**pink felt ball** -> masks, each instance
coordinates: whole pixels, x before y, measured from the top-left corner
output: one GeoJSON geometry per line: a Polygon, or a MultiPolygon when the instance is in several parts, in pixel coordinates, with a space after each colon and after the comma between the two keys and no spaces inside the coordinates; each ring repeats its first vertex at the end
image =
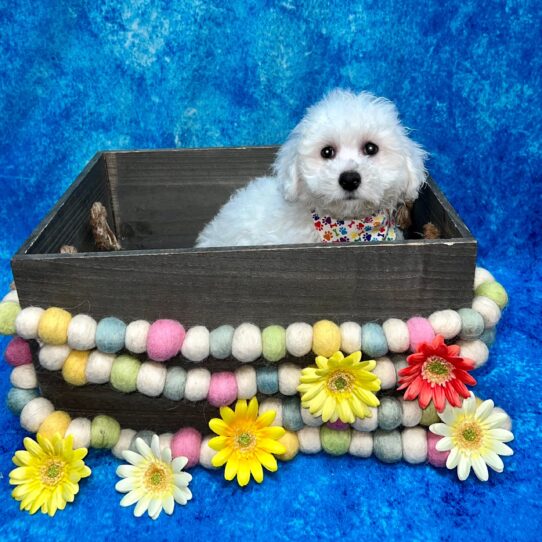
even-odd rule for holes
{"type": "Polygon", "coordinates": [[[171,440],[171,450],[173,458],[183,456],[189,460],[186,466],[188,468],[198,465],[202,438],[201,434],[193,428],[183,428],[174,434],[171,440]]]}
{"type": "Polygon", "coordinates": [[[327,427],[334,430],[345,430],[349,428],[349,424],[342,422],[339,418],[337,421],[333,422],[329,422],[327,423],[327,427]]]}
{"type": "Polygon", "coordinates": [[[147,337],[147,353],[150,359],[154,361],[162,362],[174,357],[180,352],[186,333],[184,328],[179,322],[168,319],[162,319],[156,321],[150,326],[147,337]]]}
{"type": "Polygon", "coordinates": [[[12,338],[7,347],[4,355],[7,363],[13,366],[18,366],[32,363],[32,356],[29,343],[25,340],[19,337],[12,338]]]}
{"type": "Polygon", "coordinates": [[[410,348],[414,353],[420,344],[425,343],[431,343],[436,335],[430,323],[427,319],[420,317],[412,317],[407,322],[410,338],[410,348]]]}
{"type": "Polygon", "coordinates": [[[437,442],[442,438],[440,435],[436,435],[429,430],[427,432],[427,454],[428,462],[435,467],[442,468],[446,466],[446,461],[449,455],[450,451],[442,452],[437,450],[436,447],[437,442]]]}
{"type": "Polygon", "coordinates": [[[238,391],[236,378],[234,373],[230,372],[217,372],[212,374],[208,394],[208,401],[212,406],[219,407],[232,404],[237,399],[238,391]]]}

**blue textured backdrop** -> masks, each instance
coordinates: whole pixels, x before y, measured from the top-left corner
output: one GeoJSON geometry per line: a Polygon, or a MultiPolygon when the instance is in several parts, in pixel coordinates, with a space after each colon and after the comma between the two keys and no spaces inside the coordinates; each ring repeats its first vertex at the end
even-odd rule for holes
{"type": "MultiPolygon", "coordinates": [[[[477,373],[479,393],[507,409],[515,419],[515,456],[506,460],[506,471],[484,485],[473,480],[458,484],[453,474],[422,466],[384,466],[373,460],[358,461],[351,458],[303,457],[283,466],[261,486],[242,491],[221,481],[221,474],[195,470],[193,503],[154,523],[133,518],[130,510],[120,509],[114,488],[116,460],[107,454],[91,453],[88,461],[95,473],[82,486],[77,502],[51,520],[19,513],[17,504],[9,496],[8,475],[12,453],[20,447],[24,433],[6,409],[0,416],[0,540],[53,537],[57,540],[111,537],[167,539],[275,540],[344,538],[369,541],[403,537],[409,540],[540,540],[541,516],[540,441],[540,313],[542,177],[541,142],[542,69],[540,5],[538,1],[478,2],[474,0],[426,3],[395,0],[349,2],[305,1],[156,1],[138,0],[17,2],[0,1],[0,290],[6,290],[10,280],[9,258],[92,155],[99,149],[240,145],[280,143],[306,107],[335,85],[370,90],[396,101],[406,123],[431,154],[430,169],[480,242],[480,260],[508,289],[511,299],[488,364],[477,373]]],[[[0,396],[5,398],[10,382],[6,364],[0,368],[0,396]]]]}

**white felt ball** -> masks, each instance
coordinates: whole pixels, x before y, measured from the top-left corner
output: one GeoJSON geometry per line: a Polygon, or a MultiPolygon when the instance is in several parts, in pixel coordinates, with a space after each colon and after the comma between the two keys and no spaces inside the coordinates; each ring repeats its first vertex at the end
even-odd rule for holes
{"type": "Polygon", "coordinates": [[[483,296],[476,296],[473,301],[472,305],[472,309],[473,309],[480,313],[484,321],[485,328],[491,328],[497,325],[501,317],[501,310],[497,304],[493,300],[483,296]]]}
{"type": "Polygon", "coordinates": [[[150,326],[150,323],[144,320],[137,320],[128,324],[125,333],[125,348],[131,352],[140,354],[146,352],[147,338],[150,326]]]}
{"type": "Polygon", "coordinates": [[[376,360],[376,366],[373,372],[381,381],[381,389],[384,390],[395,388],[397,380],[395,366],[391,360],[387,357],[381,357],[376,360]]]}
{"type": "Polygon", "coordinates": [[[159,446],[161,450],[163,450],[167,448],[171,449],[171,442],[173,435],[172,433],[164,433],[159,435],[159,446]]]}
{"type": "Polygon", "coordinates": [[[361,327],[358,323],[354,322],[345,322],[340,325],[341,341],[341,349],[344,353],[349,354],[361,350],[361,327]]]}
{"type": "Polygon", "coordinates": [[[250,323],[243,323],[235,329],[232,341],[232,353],[233,357],[242,362],[245,363],[254,361],[260,357],[262,353],[262,341],[260,328],[250,323]]]}
{"type": "Polygon", "coordinates": [[[427,438],[426,431],[420,427],[413,427],[404,429],[401,436],[402,440],[403,459],[410,464],[417,464],[425,462],[427,458],[427,438]]]}
{"type": "Polygon", "coordinates": [[[210,384],[211,374],[207,369],[201,368],[196,368],[187,371],[184,397],[189,401],[195,401],[193,402],[204,400],[207,396],[210,384]]]}
{"type": "Polygon", "coordinates": [[[407,325],[404,321],[394,318],[390,318],[384,322],[382,326],[389,350],[394,353],[401,353],[407,351],[410,345],[410,337],[407,325]]]}
{"type": "Polygon", "coordinates": [[[247,365],[238,368],[235,372],[236,381],[238,390],[238,399],[249,399],[256,395],[257,391],[257,385],[256,372],[254,366],[247,365]]]}
{"type": "Polygon", "coordinates": [[[131,429],[122,429],[118,440],[114,447],[112,448],[112,452],[114,456],[120,459],[124,459],[122,452],[129,450],[132,442],[137,432],[131,429]]]}
{"type": "Polygon", "coordinates": [[[17,316],[15,322],[16,334],[24,339],[36,339],[38,335],[38,327],[40,319],[44,312],[44,309],[37,307],[28,307],[21,310],[21,311],[17,316]]]}
{"type": "Polygon", "coordinates": [[[54,410],[53,404],[48,400],[42,397],[38,397],[33,399],[25,405],[20,414],[20,423],[23,428],[32,433],[36,433],[43,422],[54,410]]]}
{"type": "Polygon", "coordinates": [[[12,302],[19,303],[19,299],[17,290],[11,290],[3,297],[2,302],[12,302]]]}
{"type": "Polygon", "coordinates": [[[373,452],[373,437],[372,433],[356,431],[351,431],[351,439],[349,449],[350,454],[356,457],[367,458],[371,456],[373,452]]]}
{"type": "Polygon", "coordinates": [[[266,398],[260,403],[259,410],[260,415],[266,412],[271,410],[275,412],[275,418],[271,425],[276,426],[282,426],[282,403],[280,399],[274,398],[266,398]]]}
{"type": "Polygon", "coordinates": [[[413,427],[419,424],[421,420],[422,415],[422,411],[417,400],[411,401],[406,401],[402,398],[400,398],[400,402],[402,409],[402,425],[405,427],[413,427]]]}
{"type": "Polygon", "coordinates": [[[213,469],[217,468],[212,465],[212,458],[216,455],[216,451],[209,447],[209,442],[212,437],[208,436],[202,440],[200,448],[200,456],[199,460],[201,465],[205,468],[209,469],[213,469]]]}
{"type": "Polygon", "coordinates": [[[286,348],[289,353],[295,357],[301,357],[306,355],[312,350],[313,336],[313,327],[307,323],[297,322],[289,325],[286,330],[286,348]]]}
{"type": "Polygon", "coordinates": [[[137,375],[137,390],[141,393],[150,397],[156,397],[160,395],[164,389],[167,372],[167,367],[162,363],[157,363],[148,361],[143,363],[140,368],[137,375]]]}
{"type": "Polygon", "coordinates": [[[494,407],[494,413],[502,413],[506,414],[507,418],[505,423],[504,423],[502,427],[508,431],[512,431],[512,420],[508,414],[502,408],[498,407],[494,407]]]}
{"type": "Polygon", "coordinates": [[[301,407],[300,409],[303,422],[306,426],[313,427],[317,427],[321,426],[323,422],[321,416],[313,416],[308,409],[301,407]]]}
{"type": "Polygon", "coordinates": [[[203,326],[194,326],[188,330],[184,339],[181,349],[182,356],[188,360],[194,362],[200,362],[204,360],[209,356],[210,346],[210,334],[208,329],[203,326]]]}
{"type": "Polygon", "coordinates": [[[494,282],[495,280],[493,276],[490,272],[485,269],[480,267],[476,267],[475,271],[474,284],[474,290],[483,283],[488,282],[494,282]]]}
{"type": "Polygon", "coordinates": [[[17,366],[12,369],[10,377],[10,381],[12,385],[18,388],[25,389],[32,389],[36,388],[38,384],[35,370],[33,364],[25,364],[23,365],[17,366]]]}
{"type": "Polygon", "coordinates": [[[108,382],[110,378],[113,363],[115,359],[115,355],[104,353],[94,349],[89,355],[85,369],[86,380],[90,383],[95,384],[103,384],[108,382]]]}
{"type": "Polygon", "coordinates": [[[457,343],[460,347],[460,356],[471,359],[475,362],[475,368],[478,368],[482,366],[487,362],[489,355],[489,350],[486,344],[482,340],[476,339],[478,340],[467,341],[469,340],[461,340],[457,343]]]}
{"type": "Polygon", "coordinates": [[[446,309],[448,310],[437,311],[431,314],[428,319],[435,333],[441,335],[446,339],[451,339],[457,336],[461,330],[462,323],[460,315],[454,310],[446,309]]]}
{"type": "Polygon", "coordinates": [[[369,407],[372,413],[371,417],[360,418],[356,418],[356,419],[352,426],[356,431],[369,432],[375,431],[378,427],[378,412],[377,408],[369,407]]]}
{"type": "Polygon", "coordinates": [[[84,314],[78,314],[71,319],[68,328],[68,344],[72,349],[81,350],[90,350],[96,347],[96,342],[95,342],[97,323],[92,317],[84,314]]]}
{"type": "Polygon", "coordinates": [[[50,371],[61,370],[65,362],[71,351],[68,345],[62,345],[58,346],[52,345],[45,345],[40,348],[39,355],[39,359],[41,366],[50,371]]]}
{"type": "Polygon", "coordinates": [[[284,395],[289,396],[297,394],[297,387],[299,383],[301,372],[301,368],[295,364],[289,363],[284,363],[279,365],[278,372],[279,388],[279,392],[284,395]]]}
{"type": "Polygon", "coordinates": [[[82,448],[89,448],[91,437],[91,420],[81,417],[73,419],[72,420],[69,425],[65,436],[72,435],[73,437],[73,449],[82,448]]]}
{"type": "Polygon", "coordinates": [[[398,381],[400,377],[399,375],[399,371],[404,368],[408,367],[408,364],[405,356],[394,356],[392,359],[393,363],[394,363],[398,381]]]}
{"type": "Polygon", "coordinates": [[[321,447],[320,432],[319,428],[315,427],[305,427],[296,433],[297,435],[299,443],[299,448],[302,453],[309,454],[315,454],[321,451],[321,447]]]}

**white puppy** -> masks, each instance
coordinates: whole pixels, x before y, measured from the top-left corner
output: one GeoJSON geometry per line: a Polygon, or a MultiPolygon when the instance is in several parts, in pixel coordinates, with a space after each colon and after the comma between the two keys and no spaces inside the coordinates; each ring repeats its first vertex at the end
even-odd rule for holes
{"type": "Polygon", "coordinates": [[[334,90],[309,109],[278,152],[274,167],[275,176],[258,178],[236,192],[198,236],[196,247],[390,240],[403,237],[395,224],[395,211],[402,202],[415,200],[425,179],[425,151],[408,137],[407,131],[400,123],[397,110],[393,103],[365,92],[358,94],[342,90],[334,90]]]}

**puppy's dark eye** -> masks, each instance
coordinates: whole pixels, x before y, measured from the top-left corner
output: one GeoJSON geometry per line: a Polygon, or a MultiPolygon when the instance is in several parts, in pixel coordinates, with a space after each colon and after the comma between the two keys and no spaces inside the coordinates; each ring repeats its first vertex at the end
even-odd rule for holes
{"type": "Polygon", "coordinates": [[[327,147],[322,148],[320,153],[322,158],[329,160],[334,158],[336,154],[336,151],[334,147],[330,146],[325,146],[327,147]]]}
{"type": "Polygon", "coordinates": [[[363,152],[365,155],[372,156],[378,153],[379,149],[379,147],[375,144],[371,142],[367,142],[363,147],[363,152]]]}

